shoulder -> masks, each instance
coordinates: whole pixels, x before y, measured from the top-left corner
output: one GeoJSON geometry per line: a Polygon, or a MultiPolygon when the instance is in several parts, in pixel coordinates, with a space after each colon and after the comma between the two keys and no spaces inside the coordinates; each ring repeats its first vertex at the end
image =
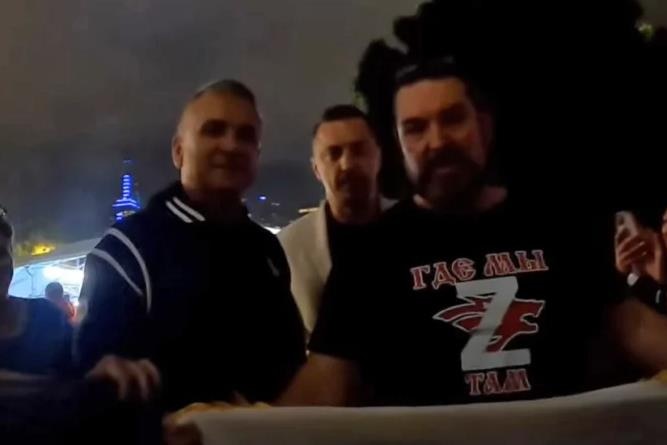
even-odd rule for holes
{"type": "Polygon", "coordinates": [[[375,235],[381,236],[386,233],[395,230],[401,230],[404,225],[412,220],[413,209],[414,205],[408,200],[401,201],[393,201],[389,204],[383,207],[383,213],[377,221],[369,226],[369,232],[375,235]]]}
{"type": "Polygon", "coordinates": [[[278,235],[278,237],[282,244],[288,246],[293,244],[302,242],[304,237],[309,235],[315,228],[318,222],[321,217],[320,210],[316,211],[304,216],[293,222],[283,229],[278,235]]]}
{"type": "Polygon", "coordinates": [[[172,229],[173,225],[169,219],[166,211],[163,212],[152,206],[113,224],[103,235],[95,249],[105,251],[113,255],[119,251],[123,252],[127,250],[140,252],[144,252],[152,246],[161,243],[163,239],[174,236],[172,229]]]}
{"type": "Polygon", "coordinates": [[[15,300],[20,300],[22,304],[25,304],[28,308],[31,318],[38,320],[40,324],[48,324],[52,326],[63,325],[68,325],[66,316],[62,312],[55,304],[45,298],[25,299],[17,299],[15,300]]]}
{"type": "Polygon", "coordinates": [[[267,249],[271,252],[277,249],[282,252],[281,246],[277,236],[273,233],[259,224],[253,221],[250,221],[250,232],[253,239],[253,244],[257,243],[267,249]]]}
{"type": "Polygon", "coordinates": [[[147,206],[138,212],[112,225],[102,238],[102,242],[106,241],[119,240],[127,244],[131,242],[138,246],[157,240],[162,241],[165,236],[173,236],[183,222],[193,222],[186,218],[176,207],[178,184],[173,184],[151,197],[147,206]]]}

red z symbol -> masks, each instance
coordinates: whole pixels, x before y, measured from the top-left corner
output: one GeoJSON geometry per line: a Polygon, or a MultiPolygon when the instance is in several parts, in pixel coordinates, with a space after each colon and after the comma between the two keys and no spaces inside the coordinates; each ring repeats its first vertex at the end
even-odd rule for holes
{"type": "Polygon", "coordinates": [[[458,298],[468,302],[448,308],[436,314],[433,318],[448,323],[465,332],[471,334],[471,338],[462,352],[462,365],[464,370],[492,369],[497,367],[520,366],[530,363],[530,350],[504,351],[511,340],[520,335],[537,333],[540,326],[527,319],[531,316],[534,320],[539,317],[545,305],[545,301],[515,299],[518,288],[516,277],[498,278],[457,284],[458,298]],[[487,296],[479,295],[492,294],[487,296]]]}

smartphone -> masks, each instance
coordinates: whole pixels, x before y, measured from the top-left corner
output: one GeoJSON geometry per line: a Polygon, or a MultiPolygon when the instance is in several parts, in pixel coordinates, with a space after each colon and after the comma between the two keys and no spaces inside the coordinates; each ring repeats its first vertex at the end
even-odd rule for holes
{"type": "Polygon", "coordinates": [[[627,211],[621,211],[616,214],[616,227],[618,232],[625,229],[629,236],[635,236],[639,234],[639,225],[636,218],[631,212],[627,211]]]}

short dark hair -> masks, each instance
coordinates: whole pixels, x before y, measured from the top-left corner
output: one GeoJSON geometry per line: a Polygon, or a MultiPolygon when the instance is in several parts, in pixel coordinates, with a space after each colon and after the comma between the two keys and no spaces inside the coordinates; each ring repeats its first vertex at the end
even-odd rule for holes
{"type": "Polygon", "coordinates": [[[64,294],[64,289],[61,283],[57,282],[52,282],[48,284],[47,285],[45,289],[45,294],[48,295],[55,292],[60,294],[64,294]]]}
{"type": "Polygon", "coordinates": [[[0,205],[0,235],[12,241],[14,233],[13,228],[7,217],[7,211],[0,205]]]}
{"type": "Polygon", "coordinates": [[[355,119],[362,119],[366,124],[373,135],[374,136],[373,128],[367,114],[357,107],[350,104],[339,104],[327,108],[323,113],[320,119],[313,128],[313,136],[316,135],[321,125],[324,123],[342,120],[355,119]]]}
{"type": "Polygon", "coordinates": [[[427,60],[411,64],[407,64],[396,73],[393,97],[395,98],[400,89],[424,80],[439,80],[451,78],[456,78],[465,83],[468,96],[479,110],[489,111],[489,104],[482,93],[472,76],[462,67],[454,62],[452,58],[441,59],[427,60]]]}
{"type": "Polygon", "coordinates": [[[208,93],[221,94],[230,94],[247,101],[251,103],[256,110],[257,106],[256,98],[252,90],[243,83],[237,80],[231,79],[223,79],[210,82],[202,86],[192,95],[190,101],[193,101],[208,93]]]}

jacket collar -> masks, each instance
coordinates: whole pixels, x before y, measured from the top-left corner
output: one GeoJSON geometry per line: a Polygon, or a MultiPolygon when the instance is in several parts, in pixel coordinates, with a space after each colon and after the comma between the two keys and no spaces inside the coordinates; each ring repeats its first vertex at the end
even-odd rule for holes
{"type": "MultiPolygon", "coordinates": [[[[206,223],[208,219],[203,211],[194,204],[186,195],[181,184],[177,182],[173,184],[161,193],[156,196],[150,203],[155,206],[161,206],[183,223],[188,224],[206,223]]],[[[247,208],[243,207],[244,211],[244,220],[248,218],[247,208]]]]}

